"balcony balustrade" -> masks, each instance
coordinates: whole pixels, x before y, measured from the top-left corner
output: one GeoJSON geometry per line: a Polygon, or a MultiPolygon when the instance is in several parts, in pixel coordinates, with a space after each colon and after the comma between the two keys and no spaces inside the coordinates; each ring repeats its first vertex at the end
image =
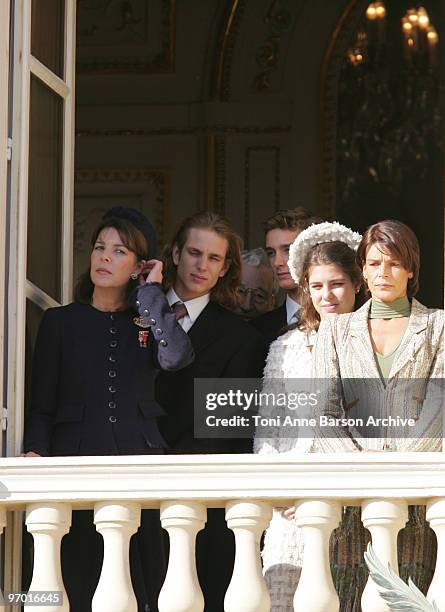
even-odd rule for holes
{"type": "MultiPolygon", "coordinates": [[[[397,568],[397,534],[406,522],[408,504],[427,505],[427,518],[437,536],[438,548],[436,570],[428,595],[445,612],[445,455],[441,453],[351,453],[347,454],[292,456],[224,455],[38,458],[8,458],[0,461],[0,530],[5,527],[7,510],[26,510],[26,526],[34,538],[34,569],[30,591],[61,591],[64,595],[61,606],[25,606],[25,610],[45,612],[69,611],[69,604],[63,586],[60,563],[60,542],[70,527],[72,509],[94,508],[94,524],[104,540],[104,558],[102,571],[92,603],[93,612],[136,612],[137,608],[131,585],[128,559],[129,541],[139,524],[141,508],[159,508],[162,525],[170,536],[170,556],[167,574],[159,599],[159,612],[202,612],[204,603],[197,576],[195,560],[195,541],[197,533],[205,527],[207,507],[225,507],[227,523],[235,536],[236,554],[232,579],[225,597],[225,611],[230,612],[268,612],[270,601],[261,570],[260,539],[271,518],[273,506],[296,505],[296,522],[304,530],[305,554],[301,576],[294,600],[294,609],[306,612],[337,612],[340,606],[329,568],[329,540],[331,532],[339,524],[342,505],[361,505],[362,521],[371,534],[374,549],[381,560],[397,568]]],[[[362,600],[362,612],[382,612],[388,609],[369,579],[362,600]]]]}

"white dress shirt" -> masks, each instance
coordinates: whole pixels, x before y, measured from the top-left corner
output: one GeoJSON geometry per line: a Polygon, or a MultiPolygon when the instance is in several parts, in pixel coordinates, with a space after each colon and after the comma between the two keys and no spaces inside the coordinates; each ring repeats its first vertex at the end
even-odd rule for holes
{"type": "Polygon", "coordinates": [[[294,300],[288,295],[286,297],[286,308],[287,324],[289,325],[293,324],[297,322],[299,317],[299,313],[301,306],[294,300]]]}
{"type": "Polygon", "coordinates": [[[186,332],[188,332],[208,303],[210,298],[210,293],[204,295],[187,301],[181,300],[172,287],[166,292],[166,297],[170,307],[177,302],[182,302],[187,309],[187,315],[181,318],[178,322],[184,330],[186,332]]]}

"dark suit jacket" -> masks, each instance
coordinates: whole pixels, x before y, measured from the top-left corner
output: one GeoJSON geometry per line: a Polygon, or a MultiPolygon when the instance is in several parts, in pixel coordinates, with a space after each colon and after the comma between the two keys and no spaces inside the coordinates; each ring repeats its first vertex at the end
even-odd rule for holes
{"type": "Polygon", "coordinates": [[[251,440],[233,439],[199,439],[194,437],[194,378],[258,378],[262,376],[267,349],[266,344],[260,334],[244,321],[215,302],[210,301],[188,332],[195,354],[195,359],[192,364],[178,372],[160,372],[156,382],[156,398],[168,415],[159,421],[161,431],[169,446],[172,453],[219,453],[250,452],[252,447],[251,440]]]}
{"type": "Polygon", "coordinates": [[[100,311],[87,304],[74,303],[67,306],[49,309],[45,313],[38,333],[33,362],[31,409],[25,432],[25,451],[34,451],[42,455],[86,455],[147,454],[161,451],[166,446],[159,433],[156,418],[164,413],[154,397],[154,381],[159,368],[176,369],[189,364],[193,358],[193,350],[189,339],[177,322],[158,284],[142,286],[138,291],[141,313],[145,311],[155,320],[146,347],[140,347],[139,336],[140,328],[132,321],[137,312],[130,310],[111,313],[100,311]]]}
{"type": "Polygon", "coordinates": [[[269,346],[283,331],[287,325],[287,317],[286,304],[284,301],[283,305],[254,319],[250,322],[260,333],[261,331],[269,346]]]}

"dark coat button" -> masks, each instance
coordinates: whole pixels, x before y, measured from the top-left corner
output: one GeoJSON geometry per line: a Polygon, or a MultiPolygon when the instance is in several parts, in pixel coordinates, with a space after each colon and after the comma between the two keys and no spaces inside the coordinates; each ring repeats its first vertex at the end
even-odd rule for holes
{"type": "Polygon", "coordinates": [[[140,305],[140,301],[138,300],[137,299],[135,303],[138,308],[140,305]]]}
{"type": "Polygon", "coordinates": [[[110,393],[115,393],[116,391],[116,390],[115,386],[111,385],[110,384],[109,389],[108,387],[110,393]]]}
{"type": "Polygon", "coordinates": [[[116,334],[117,332],[117,328],[115,327],[111,327],[109,330],[111,334],[116,334]]]}
{"type": "Polygon", "coordinates": [[[114,355],[110,355],[109,357],[109,361],[113,363],[117,362],[116,361],[116,357],[114,355]]]}
{"type": "Polygon", "coordinates": [[[115,409],[116,407],[116,402],[112,401],[111,400],[108,404],[109,408],[111,409],[115,409]]]}
{"type": "Polygon", "coordinates": [[[119,343],[115,340],[114,340],[112,341],[111,341],[109,345],[111,349],[112,348],[116,348],[118,344],[119,343]]]}
{"type": "Polygon", "coordinates": [[[159,346],[165,347],[169,344],[168,343],[165,339],[161,339],[159,343],[161,345],[159,346]]]}
{"type": "Polygon", "coordinates": [[[155,330],[155,334],[159,336],[160,335],[162,335],[163,331],[161,328],[158,328],[155,330]]]}
{"type": "Polygon", "coordinates": [[[150,313],[149,309],[144,309],[144,311],[143,311],[145,316],[148,316],[150,313]]]}
{"type": "Polygon", "coordinates": [[[152,326],[156,325],[156,319],[152,318],[150,318],[148,322],[151,326],[152,326]]]}
{"type": "Polygon", "coordinates": [[[112,370],[110,370],[108,374],[110,378],[112,378],[116,377],[116,371],[112,370]]]}
{"type": "Polygon", "coordinates": [[[114,321],[115,320],[115,316],[114,314],[110,314],[110,320],[114,321]]]}
{"type": "Polygon", "coordinates": [[[115,423],[117,422],[117,418],[113,415],[112,414],[109,418],[109,420],[111,423],[115,423]]]}

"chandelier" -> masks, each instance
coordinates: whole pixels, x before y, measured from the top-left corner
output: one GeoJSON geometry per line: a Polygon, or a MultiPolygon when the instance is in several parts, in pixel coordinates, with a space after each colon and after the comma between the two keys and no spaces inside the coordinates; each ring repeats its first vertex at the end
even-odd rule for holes
{"type": "Polygon", "coordinates": [[[373,2],[368,5],[354,33],[339,75],[337,119],[337,201],[341,207],[355,209],[363,194],[378,193],[380,198],[403,206],[403,193],[414,175],[420,182],[427,178],[432,159],[437,157],[436,151],[442,151],[443,119],[443,89],[439,35],[424,5],[413,6],[408,0],[405,5],[397,9],[389,3],[373,2]]]}
{"type": "MultiPolygon", "coordinates": [[[[404,44],[407,61],[416,61],[416,56],[427,54],[429,63],[433,65],[437,64],[437,50],[439,39],[438,33],[432,22],[424,6],[409,8],[401,20],[401,33],[404,39],[404,44]]],[[[368,22],[366,29],[358,32],[354,46],[349,50],[347,55],[349,62],[353,65],[358,65],[367,60],[367,54],[369,38],[378,44],[383,42],[385,31],[385,22],[387,15],[387,9],[384,2],[371,2],[366,9],[366,18],[368,22]]]]}

